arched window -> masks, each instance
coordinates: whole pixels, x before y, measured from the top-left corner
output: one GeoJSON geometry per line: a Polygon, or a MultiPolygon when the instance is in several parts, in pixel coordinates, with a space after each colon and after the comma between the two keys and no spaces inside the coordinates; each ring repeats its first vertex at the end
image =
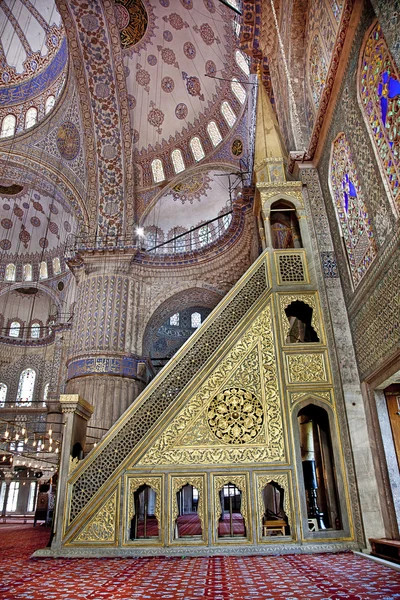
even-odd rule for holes
{"type": "Polygon", "coordinates": [[[205,157],[205,154],[200,138],[196,136],[197,137],[193,137],[190,141],[190,147],[193,154],[194,158],[197,162],[201,160],[205,157]]]}
{"type": "Polygon", "coordinates": [[[14,135],[16,127],[16,118],[14,115],[10,114],[5,116],[2,122],[0,137],[2,138],[12,136],[14,135]]]}
{"type": "Polygon", "coordinates": [[[165,180],[165,177],[162,160],[158,159],[154,159],[151,164],[152,173],[153,175],[153,179],[155,183],[159,183],[165,180]]]}
{"type": "Polygon", "coordinates": [[[217,125],[214,121],[212,121],[208,123],[207,127],[207,131],[210,137],[211,141],[215,148],[222,141],[222,137],[221,134],[217,125]]]}
{"type": "Polygon", "coordinates": [[[59,257],[55,257],[52,262],[53,268],[53,274],[56,275],[61,273],[61,266],[59,257]]]}
{"type": "Polygon", "coordinates": [[[130,539],[139,539],[143,538],[148,539],[159,537],[159,520],[160,516],[157,510],[157,492],[148,485],[144,484],[139,487],[133,494],[133,507],[134,513],[131,521],[130,534],[130,539]]]}
{"type": "Polygon", "coordinates": [[[169,320],[169,324],[172,326],[179,326],[180,322],[180,318],[179,313],[175,313],[175,314],[171,316],[169,320]]]}
{"type": "Polygon", "coordinates": [[[18,321],[13,321],[10,326],[9,331],[9,336],[11,337],[15,337],[15,338],[19,337],[20,333],[21,325],[18,321]]]}
{"type": "Polygon", "coordinates": [[[243,53],[239,50],[236,50],[235,55],[235,59],[237,64],[244,73],[248,76],[250,75],[250,71],[249,66],[248,59],[244,57],[243,53]]]}
{"type": "Polygon", "coordinates": [[[11,263],[8,263],[5,270],[5,280],[8,281],[15,281],[16,277],[16,269],[15,264],[11,263]]]}
{"type": "Polygon", "coordinates": [[[199,229],[198,235],[199,241],[200,246],[204,246],[210,243],[212,240],[211,232],[209,227],[208,226],[204,226],[199,229]]]}
{"type": "Polygon", "coordinates": [[[23,280],[26,281],[32,281],[33,277],[33,273],[32,266],[31,264],[25,264],[23,267],[23,280]]]}
{"type": "Polygon", "coordinates": [[[355,286],[357,286],[372,262],[376,254],[376,246],[373,233],[358,178],[355,165],[347,139],[344,133],[340,133],[333,144],[331,160],[330,183],[334,201],[343,238],[348,258],[351,275],[355,286]]]}
{"type": "Polygon", "coordinates": [[[232,127],[235,123],[237,119],[237,118],[230,105],[227,101],[224,101],[221,105],[221,111],[229,127],[232,127]]]}
{"type": "Polygon", "coordinates": [[[44,388],[43,399],[43,407],[46,407],[47,404],[48,394],[50,383],[47,383],[44,388]]]}
{"type": "Polygon", "coordinates": [[[237,78],[233,78],[231,82],[231,87],[232,91],[241,104],[245,104],[244,103],[246,99],[246,91],[237,78]]]}
{"type": "Polygon", "coordinates": [[[199,327],[200,327],[202,321],[201,316],[201,314],[197,312],[195,312],[191,314],[191,327],[196,329],[199,327]]]}
{"type": "Polygon", "coordinates": [[[48,268],[47,263],[46,261],[42,261],[40,264],[39,273],[39,277],[41,280],[49,278],[48,277],[48,268]]]}
{"type": "Polygon", "coordinates": [[[39,339],[40,337],[41,327],[39,323],[34,323],[31,325],[30,332],[31,338],[35,339],[39,339]]]}
{"type": "Polygon", "coordinates": [[[369,35],[363,52],[359,77],[359,97],[364,117],[369,128],[371,136],[375,143],[375,150],[382,164],[381,172],[385,180],[398,212],[400,212],[400,116],[398,107],[400,102],[400,74],[388,48],[379,24],[378,22],[369,35]]]}
{"type": "Polygon", "coordinates": [[[47,99],[45,105],[45,112],[46,116],[53,108],[55,103],[55,97],[52,95],[50,95],[47,99]]]}
{"type": "Polygon", "coordinates": [[[222,219],[224,228],[227,230],[232,220],[232,214],[230,213],[225,215],[224,215],[222,219]]]}
{"type": "Polygon", "coordinates": [[[34,107],[32,107],[27,110],[25,118],[25,127],[26,129],[30,128],[36,124],[37,120],[37,109],[34,107]]]}
{"type": "Polygon", "coordinates": [[[171,154],[171,157],[173,164],[176,175],[177,174],[185,170],[185,165],[183,160],[182,153],[180,149],[174,149],[171,154]]]}
{"type": "Polygon", "coordinates": [[[4,407],[5,405],[7,393],[7,385],[4,383],[0,383],[0,407],[4,407]]]}
{"type": "Polygon", "coordinates": [[[31,368],[27,368],[21,373],[18,387],[16,403],[20,406],[29,406],[32,404],[34,388],[36,376],[36,372],[31,368]]]}
{"type": "Polygon", "coordinates": [[[283,200],[272,203],[271,207],[270,222],[272,243],[273,249],[281,249],[298,248],[302,247],[302,242],[300,232],[299,224],[294,205],[290,202],[283,200]]]}
{"type": "Polygon", "coordinates": [[[190,484],[185,484],[176,494],[176,517],[174,532],[175,538],[184,538],[198,536],[202,536],[202,531],[201,520],[198,513],[202,513],[202,499],[200,496],[199,490],[190,484]]]}

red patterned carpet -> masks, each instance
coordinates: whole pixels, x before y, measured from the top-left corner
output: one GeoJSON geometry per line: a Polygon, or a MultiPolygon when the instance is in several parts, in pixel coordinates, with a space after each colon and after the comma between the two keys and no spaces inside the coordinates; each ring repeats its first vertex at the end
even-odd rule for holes
{"type": "Polygon", "coordinates": [[[382,600],[400,599],[400,573],[351,553],[310,555],[195,558],[63,559],[29,560],[30,554],[36,549],[46,545],[50,531],[42,526],[34,528],[30,525],[0,525],[0,600],[172,600],[194,600],[202,598],[217,600],[382,600]]]}

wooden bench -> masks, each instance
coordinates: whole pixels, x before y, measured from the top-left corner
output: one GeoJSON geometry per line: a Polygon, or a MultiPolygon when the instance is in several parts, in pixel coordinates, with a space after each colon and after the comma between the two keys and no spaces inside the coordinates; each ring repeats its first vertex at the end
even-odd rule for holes
{"type": "Polygon", "coordinates": [[[277,519],[273,520],[263,520],[263,537],[270,535],[274,533],[276,534],[285,535],[285,531],[286,523],[283,519],[277,519]]]}
{"type": "Polygon", "coordinates": [[[372,550],[371,555],[381,558],[400,564],[400,540],[394,540],[383,538],[370,538],[369,541],[371,545],[372,550]]]}

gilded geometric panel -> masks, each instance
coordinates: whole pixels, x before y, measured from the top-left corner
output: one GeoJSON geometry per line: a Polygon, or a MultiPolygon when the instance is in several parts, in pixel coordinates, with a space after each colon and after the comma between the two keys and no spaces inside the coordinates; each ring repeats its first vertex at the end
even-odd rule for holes
{"type": "Polygon", "coordinates": [[[185,405],[139,462],[138,465],[199,464],[204,465],[285,461],[285,451],[281,404],[279,392],[272,324],[271,306],[269,302],[226,355],[218,362],[213,370],[187,400],[185,405]]]}
{"type": "Polygon", "coordinates": [[[117,538],[117,532],[119,497],[119,488],[116,487],[97,511],[94,515],[73,539],[72,543],[76,542],[91,543],[111,544],[115,545],[117,538]]]}
{"type": "Polygon", "coordinates": [[[290,402],[292,406],[297,403],[307,398],[314,399],[320,399],[327,402],[332,403],[331,391],[314,391],[310,392],[296,392],[290,393],[290,402]]]}
{"type": "Polygon", "coordinates": [[[322,353],[301,353],[297,354],[286,354],[288,381],[289,384],[300,383],[320,383],[328,381],[325,365],[324,356],[322,353]]]}

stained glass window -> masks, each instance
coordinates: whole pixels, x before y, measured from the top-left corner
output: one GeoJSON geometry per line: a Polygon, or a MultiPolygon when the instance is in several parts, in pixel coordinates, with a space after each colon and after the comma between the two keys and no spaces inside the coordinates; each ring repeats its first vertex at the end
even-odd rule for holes
{"type": "Polygon", "coordinates": [[[192,328],[196,328],[200,327],[202,321],[201,318],[201,314],[197,312],[195,312],[191,314],[191,326],[192,328]]]}
{"type": "Polygon", "coordinates": [[[37,121],[37,109],[34,107],[32,107],[27,110],[25,118],[25,128],[27,129],[35,125],[37,121]]]}
{"type": "Polygon", "coordinates": [[[16,277],[16,268],[14,264],[12,263],[8,263],[5,270],[5,280],[8,281],[15,281],[16,277]]]}
{"type": "Polygon", "coordinates": [[[52,263],[53,267],[53,271],[54,275],[60,274],[61,272],[61,266],[59,257],[54,257],[52,263]]]}
{"type": "Polygon", "coordinates": [[[318,109],[322,93],[325,85],[327,73],[327,63],[323,51],[320,39],[318,35],[315,35],[311,44],[309,64],[309,80],[313,101],[316,109],[318,109]]]}
{"type": "Polygon", "coordinates": [[[369,36],[363,54],[361,63],[359,87],[359,95],[364,115],[375,143],[375,147],[382,164],[384,177],[398,211],[400,212],[400,196],[399,189],[400,167],[399,157],[400,149],[400,74],[387,47],[380,25],[378,23],[369,36]]]}
{"type": "Polygon", "coordinates": [[[197,137],[193,137],[190,141],[190,145],[194,158],[197,162],[201,160],[205,157],[205,153],[201,142],[199,138],[196,136],[197,137]]]}
{"type": "Polygon", "coordinates": [[[165,180],[165,178],[163,166],[162,161],[159,159],[154,159],[151,164],[154,182],[159,183],[165,180]]]}
{"type": "Polygon", "coordinates": [[[171,156],[175,172],[177,174],[185,170],[185,165],[183,160],[182,153],[180,149],[176,149],[172,151],[171,156]]]}
{"type": "Polygon", "coordinates": [[[0,383],[0,407],[4,407],[5,405],[6,398],[7,394],[7,385],[4,383],[0,383]]]}
{"type": "Polygon", "coordinates": [[[246,91],[237,78],[233,78],[231,82],[231,87],[232,91],[241,104],[245,104],[244,103],[246,99],[246,91]]]}
{"type": "Polygon", "coordinates": [[[46,261],[42,261],[40,264],[39,273],[39,278],[42,279],[47,279],[48,277],[48,270],[47,263],[46,261]]]}
{"type": "Polygon", "coordinates": [[[54,106],[55,102],[55,97],[52,95],[48,97],[45,104],[45,114],[47,114],[51,111],[54,106]]]}
{"type": "Polygon", "coordinates": [[[225,229],[229,229],[228,228],[230,224],[232,219],[232,215],[231,214],[227,214],[223,216],[223,224],[225,229]]]}
{"type": "Polygon", "coordinates": [[[235,59],[237,64],[244,73],[248,76],[250,75],[250,71],[248,61],[240,50],[236,50],[235,53],[235,59]]]}
{"type": "Polygon", "coordinates": [[[3,118],[0,137],[6,137],[14,135],[16,127],[16,118],[14,115],[10,114],[3,118]]]}
{"type": "Polygon", "coordinates": [[[210,243],[212,239],[210,228],[208,226],[204,226],[199,229],[199,230],[198,234],[200,246],[204,246],[210,243]]]}
{"type": "Polygon", "coordinates": [[[369,218],[362,194],[354,162],[348,142],[344,133],[341,133],[334,142],[332,153],[330,178],[334,201],[348,257],[352,277],[355,287],[359,283],[370,265],[376,253],[376,246],[369,218]]]}
{"type": "Polygon", "coordinates": [[[40,332],[41,328],[39,323],[33,323],[31,326],[30,330],[31,338],[36,339],[40,338],[40,332]]]}
{"type": "Polygon", "coordinates": [[[33,276],[32,265],[30,264],[25,264],[23,267],[23,277],[24,281],[32,281],[33,276]]]}
{"type": "Polygon", "coordinates": [[[179,326],[180,319],[179,318],[179,313],[176,313],[170,317],[169,321],[170,325],[175,326],[179,326]]]}
{"type": "Polygon", "coordinates": [[[21,325],[19,322],[15,321],[11,323],[9,330],[9,336],[11,337],[15,337],[15,338],[19,337],[20,333],[21,325]]]}
{"type": "Polygon", "coordinates": [[[221,111],[229,127],[232,127],[235,123],[237,118],[230,105],[227,101],[223,101],[221,105],[221,111]]]}
{"type": "Polygon", "coordinates": [[[22,406],[28,406],[32,403],[36,374],[33,369],[28,368],[23,371],[20,376],[18,388],[16,401],[17,405],[22,406]]]}
{"type": "Polygon", "coordinates": [[[214,147],[218,145],[222,141],[222,137],[217,125],[214,121],[212,121],[208,123],[207,127],[207,131],[214,146],[214,147]]]}

